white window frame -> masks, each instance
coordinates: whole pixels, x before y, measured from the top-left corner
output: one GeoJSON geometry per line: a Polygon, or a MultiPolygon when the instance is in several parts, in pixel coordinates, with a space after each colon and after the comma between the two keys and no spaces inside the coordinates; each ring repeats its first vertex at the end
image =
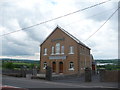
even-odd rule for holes
{"type": "Polygon", "coordinates": [[[52,46],[52,51],[51,55],[54,55],[54,46],[52,46]]]}
{"type": "Polygon", "coordinates": [[[69,54],[74,54],[74,46],[70,46],[69,49],[69,54]]]}
{"type": "Polygon", "coordinates": [[[64,46],[61,46],[61,54],[64,54],[64,46]]]}
{"type": "Polygon", "coordinates": [[[44,48],[44,55],[47,55],[47,48],[44,48]]]}
{"type": "Polygon", "coordinates": [[[43,69],[46,69],[47,65],[47,62],[44,62],[43,65],[43,69]]]}
{"type": "Polygon", "coordinates": [[[60,54],[60,43],[56,43],[56,54],[60,54]]]}
{"type": "Polygon", "coordinates": [[[74,70],[74,62],[70,62],[69,65],[69,70],[74,70]]]}

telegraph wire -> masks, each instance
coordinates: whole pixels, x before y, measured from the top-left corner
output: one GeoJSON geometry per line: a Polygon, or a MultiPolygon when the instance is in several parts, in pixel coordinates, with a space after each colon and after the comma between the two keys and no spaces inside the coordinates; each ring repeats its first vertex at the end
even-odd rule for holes
{"type": "MultiPolygon", "coordinates": [[[[101,15],[101,13],[104,14],[110,12],[112,10],[117,9],[115,8],[111,8],[113,9],[106,10],[96,14],[86,17],[85,18],[95,17],[96,16],[101,15]]],[[[79,19],[79,20],[71,22],[71,23],[64,25],[64,27],[66,27],[74,23],[74,24],[80,21],[82,19],[79,19]]]]}
{"type": "Polygon", "coordinates": [[[109,1],[111,1],[112,0],[108,0],[108,1],[106,1],[93,5],[79,10],[66,14],[52,19],[45,21],[42,22],[34,25],[23,28],[18,30],[7,33],[6,34],[0,35],[0,37],[4,36],[17,32],[24,30],[30,30],[27,28],[31,28],[39,25],[42,24],[55,20],[57,20],[57,19],[65,17],[70,15],[73,14],[86,10],[90,8],[92,8],[99,5],[103,4],[109,1]]]}
{"type": "Polygon", "coordinates": [[[112,17],[119,9],[120,7],[116,10],[115,9],[115,13],[114,11],[110,16],[99,28],[92,34],[85,40],[82,42],[85,42],[86,41],[99,31],[101,29],[112,17]]]}

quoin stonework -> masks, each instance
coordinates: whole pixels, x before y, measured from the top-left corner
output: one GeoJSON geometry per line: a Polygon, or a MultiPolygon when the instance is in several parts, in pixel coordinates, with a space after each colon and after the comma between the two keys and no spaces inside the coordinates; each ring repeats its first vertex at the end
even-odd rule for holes
{"type": "Polygon", "coordinates": [[[58,74],[62,74],[60,73],[68,75],[73,74],[80,74],[84,73],[84,69],[87,67],[93,68],[92,67],[92,63],[93,59],[91,56],[90,52],[90,48],[84,44],[72,35],[60,27],[58,25],[53,31],[43,42],[40,46],[40,71],[43,73],[47,72],[46,71],[46,66],[50,66],[52,68],[52,72],[58,74]]]}

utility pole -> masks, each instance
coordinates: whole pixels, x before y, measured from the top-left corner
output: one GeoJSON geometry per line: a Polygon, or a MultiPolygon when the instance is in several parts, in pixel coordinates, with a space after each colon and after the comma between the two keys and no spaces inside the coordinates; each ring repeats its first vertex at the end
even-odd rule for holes
{"type": "Polygon", "coordinates": [[[118,9],[119,7],[118,12],[118,62],[120,58],[120,47],[119,49],[120,43],[120,0],[118,3],[118,9]]]}

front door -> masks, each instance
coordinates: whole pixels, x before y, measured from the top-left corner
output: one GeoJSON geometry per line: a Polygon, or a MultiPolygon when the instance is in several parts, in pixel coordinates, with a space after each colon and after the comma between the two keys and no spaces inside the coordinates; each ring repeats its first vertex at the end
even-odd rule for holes
{"type": "Polygon", "coordinates": [[[59,65],[59,73],[63,73],[63,62],[60,62],[59,65]]]}
{"type": "Polygon", "coordinates": [[[56,70],[56,62],[53,62],[52,65],[53,72],[57,71],[56,70]]]}

